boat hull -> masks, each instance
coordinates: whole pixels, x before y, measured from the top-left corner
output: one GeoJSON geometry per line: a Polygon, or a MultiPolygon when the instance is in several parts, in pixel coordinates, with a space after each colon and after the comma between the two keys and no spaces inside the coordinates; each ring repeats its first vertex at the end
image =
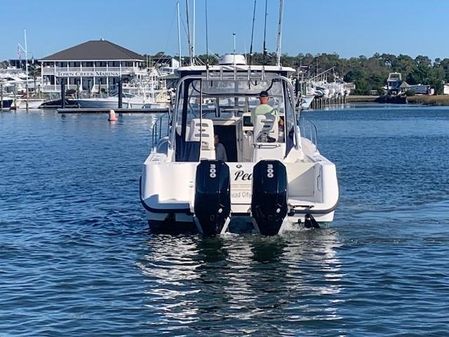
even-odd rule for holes
{"type": "Polygon", "coordinates": [[[95,108],[112,109],[116,109],[118,106],[118,99],[116,98],[107,98],[103,99],[99,98],[97,99],[78,99],[76,100],[79,105],[80,108],[95,108]]]}
{"type": "Polygon", "coordinates": [[[13,103],[13,99],[11,98],[3,98],[1,103],[0,108],[5,109],[3,110],[8,110],[12,107],[13,103]]]}
{"type": "Polygon", "coordinates": [[[314,95],[304,95],[300,98],[302,99],[301,106],[301,108],[304,110],[309,109],[315,97],[314,95]]]}
{"type": "MultiPolygon", "coordinates": [[[[178,213],[174,212],[160,213],[154,213],[150,211],[147,211],[147,219],[149,227],[153,232],[164,233],[181,233],[198,232],[199,230],[194,218],[193,214],[178,213]]],[[[257,228],[254,224],[254,220],[250,213],[245,214],[238,213],[236,214],[231,214],[230,221],[227,232],[249,232],[247,233],[258,232],[257,228]],[[234,221],[240,223],[245,222],[248,226],[233,226],[234,221]],[[233,230],[233,228],[237,228],[237,230],[233,230]]],[[[289,215],[284,219],[278,234],[289,232],[300,231],[306,229],[305,220],[306,214],[299,214],[289,215]]],[[[334,211],[324,214],[317,214],[313,215],[314,219],[318,222],[320,226],[327,227],[334,219],[334,211]]]]}
{"type": "MultiPolygon", "coordinates": [[[[165,155],[155,153],[149,157],[145,163],[140,185],[140,196],[142,204],[146,210],[149,223],[151,228],[166,232],[179,231],[191,231],[196,224],[194,211],[196,170],[198,162],[165,162],[165,155]]],[[[338,186],[335,165],[320,155],[315,162],[284,163],[288,178],[287,216],[283,220],[278,233],[303,229],[305,224],[306,217],[311,216],[320,224],[332,222],[334,218],[334,213],[338,200],[338,186]]],[[[231,198],[231,209],[229,221],[239,218],[255,224],[253,229],[258,231],[257,223],[254,221],[251,209],[252,195],[252,179],[254,163],[229,163],[231,182],[230,188],[231,198]]]]}

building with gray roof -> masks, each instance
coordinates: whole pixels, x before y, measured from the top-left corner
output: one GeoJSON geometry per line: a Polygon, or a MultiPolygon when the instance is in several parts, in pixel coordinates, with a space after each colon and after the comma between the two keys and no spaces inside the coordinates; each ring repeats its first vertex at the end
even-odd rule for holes
{"type": "Polygon", "coordinates": [[[101,39],[88,41],[55,53],[45,57],[40,60],[42,64],[42,80],[43,86],[42,91],[47,92],[59,92],[62,81],[64,81],[67,89],[75,89],[81,91],[97,92],[104,91],[108,92],[110,88],[116,85],[120,78],[126,77],[143,76],[146,71],[142,69],[144,64],[144,56],[106,40],[101,39]]]}

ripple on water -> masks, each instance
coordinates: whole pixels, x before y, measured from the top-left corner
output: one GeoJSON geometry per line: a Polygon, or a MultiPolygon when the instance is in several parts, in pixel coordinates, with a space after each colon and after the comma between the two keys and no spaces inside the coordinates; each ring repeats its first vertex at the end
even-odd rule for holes
{"type": "Polygon", "coordinates": [[[73,335],[78,336],[206,335],[301,336],[372,336],[387,335],[446,336],[449,330],[447,319],[449,291],[449,255],[448,178],[445,158],[449,157],[449,109],[401,108],[310,112],[302,114],[317,123],[321,152],[336,162],[341,190],[341,199],[332,228],[305,231],[267,239],[256,235],[225,235],[219,238],[155,235],[149,233],[138,195],[138,177],[149,148],[150,117],[143,115],[123,115],[117,124],[109,125],[102,115],[59,115],[52,112],[0,113],[0,192],[0,336],[38,335],[47,336],[73,335]]]}

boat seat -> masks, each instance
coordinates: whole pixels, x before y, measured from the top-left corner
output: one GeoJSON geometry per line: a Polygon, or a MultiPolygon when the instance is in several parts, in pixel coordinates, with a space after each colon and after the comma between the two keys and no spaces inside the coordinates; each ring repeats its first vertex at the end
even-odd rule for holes
{"type": "Polygon", "coordinates": [[[214,134],[213,121],[209,119],[197,119],[192,119],[190,126],[190,133],[189,140],[196,142],[201,142],[200,159],[215,159],[215,151],[214,134]]]}
{"type": "Polygon", "coordinates": [[[275,142],[278,140],[278,126],[279,118],[277,115],[269,114],[263,115],[257,115],[254,127],[254,142],[258,143],[275,142]]]}
{"type": "Polygon", "coordinates": [[[197,141],[197,142],[201,141],[201,149],[206,150],[215,150],[214,141],[214,131],[213,124],[212,120],[208,119],[192,119],[190,127],[190,132],[189,141],[197,141]]]}

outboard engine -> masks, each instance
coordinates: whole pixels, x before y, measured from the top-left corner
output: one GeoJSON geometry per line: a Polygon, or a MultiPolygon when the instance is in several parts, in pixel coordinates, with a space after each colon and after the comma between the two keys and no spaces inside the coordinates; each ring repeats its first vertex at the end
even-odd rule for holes
{"type": "Polygon", "coordinates": [[[280,161],[274,160],[262,160],[255,165],[253,171],[252,200],[251,206],[252,214],[259,228],[261,234],[266,235],[277,235],[288,210],[287,203],[287,188],[288,184],[286,168],[280,161]]]}
{"type": "Polygon", "coordinates": [[[202,160],[197,167],[196,176],[194,208],[194,212],[203,233],[207,235],[214,235],[220,233],[230,213],[231,198],[230,195],[230,171],[228,165],[222,161],[212,160],[202,160]]]}

